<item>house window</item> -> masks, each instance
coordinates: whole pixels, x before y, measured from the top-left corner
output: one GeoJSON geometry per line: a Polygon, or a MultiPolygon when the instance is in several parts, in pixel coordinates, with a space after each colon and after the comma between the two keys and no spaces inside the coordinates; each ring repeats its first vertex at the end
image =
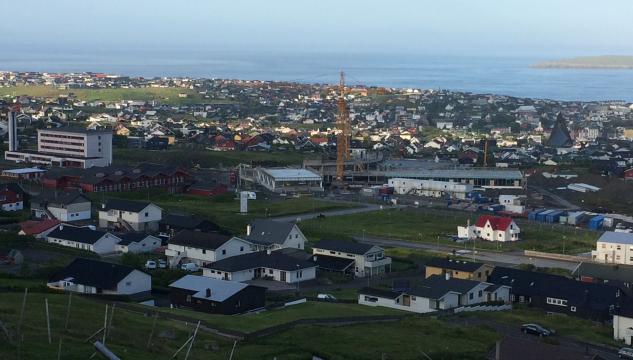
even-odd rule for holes
{"type": "Polygon", "coordinates": [[[619,245],[617,245],[616,249],[619,250],[621,250],[621,246],[619,245]]]}
{"type": "Polygon", "coordinates": [[[474,297],[474,294],[473,293],[469,293],[469,298],[471,301],[474,297]]]}
{"type": "Polygon", "coordinates": [[[149,213],[147,212],[145,212],[145,217],[148,217],[149,215],[149,213]]]}
{"type": "Polygon", "coordinates": [[[222,255],[226,255],[226,249],[223,249],[222,251],[222,255]]]}
{"type": "Polygon", "coordinates": [[[205,254],[206,254],[206,249],[202,249],[202,253],[205,254]]]}
{"type": "Polygon", "coordinates": [[[244,251],[244,247],[242,245],[240,248],[240,252],[244,251]]]}
{"type": "Polygon", "coordinates": [[[567,305],[567,300],[560,299],[547,297],[549,298],[546,299],[547,304],[553,305],[566,307],[567,305]]]}
{"type": "Polygon", "coordinates": [[[186,302],[191,302],[191,295],[187,295],[186,298],[186,302]]]}
{"type": "Polygon", "coordinates": [[[124,284],[127,286],[131,286],[133,284],[129,281],[128,281],[124,284]]]}
{"type": "Polygon", "coordinates": [[[572,312],[576,312],[576,307],[575,306],[571,306],[570,309],[572,312]]]}
{"type": "Polygon", "coordinates": [[[273,274],[273,269],[269,269],[269,274],[273,274]]]}
{"type": "Polygon", "coordinates": [[[479,290],[478,295],[478,297],[482,297],[483,293],[482,290],[479,290]]]}
{"type": "Polygon", "coordinates": [[[606,244],[602,243],[604,244],[601,244],[602,249],[605,249],[606,248],[606,244]]]}

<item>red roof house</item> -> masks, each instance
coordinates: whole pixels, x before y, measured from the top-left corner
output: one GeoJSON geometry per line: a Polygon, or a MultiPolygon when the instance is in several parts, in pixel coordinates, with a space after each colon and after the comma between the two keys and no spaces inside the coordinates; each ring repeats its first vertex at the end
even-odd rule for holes
{"type": "Polygon", "coordinates": [[[513,220],[511,217],[501,217],[489,215],[481,215],[475,224],[475,232],[479,238],[492,241],[514,241],[519,240],[520,229],[513,220]]]}
{"type": "Polygon", "coordinates": [[[44,237],[53,230],[60,224],[60,220],[45,219],[47,220],[40,220],[42,221],[30,220],[20,223],[21,230],[17,233],[20,235],[33,236],[38,239],[44,237]]]}

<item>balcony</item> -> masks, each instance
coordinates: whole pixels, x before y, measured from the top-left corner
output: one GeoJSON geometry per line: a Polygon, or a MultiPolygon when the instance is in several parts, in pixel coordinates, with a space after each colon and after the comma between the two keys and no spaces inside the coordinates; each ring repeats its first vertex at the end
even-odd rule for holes
{"type": "Polygon", "coordinates": [[[367,267],[374,268],[389,265],[392,263],[392,259],[389,257],[382,257],[384,258],[373,260],[375,261],[370,261],[366,260],[365,262],[365,266],[367,267]]]}

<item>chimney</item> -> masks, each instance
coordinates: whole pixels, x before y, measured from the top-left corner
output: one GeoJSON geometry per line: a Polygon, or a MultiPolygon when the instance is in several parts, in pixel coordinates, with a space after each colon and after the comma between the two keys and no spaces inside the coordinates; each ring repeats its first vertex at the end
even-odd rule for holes
{"type": "Polygon", "coordinates": [[[212,289],[208,288],[206,290],[206,298],[212,297],[211,296],[211,290],[212,289]]]}
{"type": "Polygon", "coordinates": [[[249,236],[250,236],[251,232],[252,229],[250,224],[248,224],[246,228],[246,235],[249,236]]]}
{"type": "Polygon", "coordinates": [[[445,275],[445,280],[450,280],[451,278],[451,274],[450,272],[446,272],[445,275]]]}

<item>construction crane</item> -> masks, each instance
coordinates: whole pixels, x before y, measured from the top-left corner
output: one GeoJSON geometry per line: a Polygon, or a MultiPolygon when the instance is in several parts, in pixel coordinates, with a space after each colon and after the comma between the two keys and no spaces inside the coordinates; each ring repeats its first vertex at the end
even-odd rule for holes
{"type": "Polygon", "coordinates": [[[336,126],[338,131],[337,136],[337,148],[336,171],[336,181],[339,185],[344,183],[345,179],[344,175],[345,169],[345,162],[350,159],[349,146],[350,146],[351,128],[347,106],[345,99],[345,75],[342,70],[340,73],[339,87],[338,110],[336,121],[336,126]]]}

